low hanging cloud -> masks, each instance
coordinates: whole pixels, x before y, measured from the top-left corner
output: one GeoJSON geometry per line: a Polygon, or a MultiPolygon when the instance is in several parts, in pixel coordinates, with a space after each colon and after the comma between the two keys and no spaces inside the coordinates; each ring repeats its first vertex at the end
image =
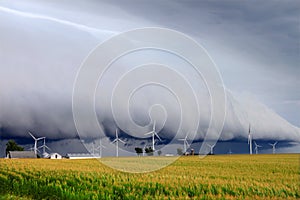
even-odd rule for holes
{"type": "MultiPolygon", "coordinates": [[[[29,137],[27,132],[31,131],[40,136],[45,136],[50,139],[64,139],[78,137],[72,114],[72,96],[73,86],[77,73],[82,62],[89,53],[98,43],[103,41],[117,32],[76,23],[64,19],[1,7],[0,8],[0,23],[3,28],[0,35],[0,58],[1,62],[0,75],[0,124],[1,136],[5,138],[21,137],[29,137]]],[[[250,95],[239,95],[226,89],[227,98],[226,105],[227,111],[224,126],[220,139],[225,140],[243,139],[247,138],[249,123],[251,123],[253,138],[260,140],[277,140],[300,141],[300,130],[250,95]]],[[[167,91],[156,87],[149,87],[134,96],[130,109],[133,120],[141,126],[150,127],[151,120],[148,112],[150,107],[155,103],[162,104],[167,112],[167,119],[160,115],[162,119],[157,122],[158,126],[162,131],[162,138],[167,139],[172,139],[180,121],[180,107],[174,96],[167,91]],[[165,124],[161,123],[165,120],[165,124]]],[[[121,60],[112,67],[107,76],[100,83],[97,93],[96,109],[98,117],[102,127],[110,137],[114,137],[114,131],[117,125],[110,109],[111,102],[107,96],[114,86],[114,77],[122,76],[122,70],[131,70],[130,66],[136,66],[136,57],[141,57],[143,52],[138,52],[134,57],[121,60]]],[[[201,119],[195,140],[201,140],[209,125],[211,111],[209,101],[209,96],[203,80],[195,78],[193,72],[184,63],[174,62],[175,58],[161,52],[144,52],[150,58],[161,60],[171,60],[169,65],[173,65],[176,70],[181,70],[181,74],[187,74],[193,88],[197,93],[201,119]]],[[[186,134],[184,130],[188,130],[192,119],[185,119],[183,132],[179,133],[178,138],[186,134]]],[[[100,136],[96,130],[86,130],[88,137],[96,138],[100,136]]],[[[162,78],[169,78],[164,74],[156,74],[162,78]]],[[[189,101],[191,97],[184,97],[182,101],[189,101]]],[[[125,132],[130,135],[130,128],[125,132]]],[[[191,107],[189,113],[194,111],[191,107]]],[[[113,18],[112,23],[117,22],[113,18]]],[[[142,62],[148,61],[142,58],[142,62]]],[[[219,63],[221,70],[223,66],[219,63]]],[[[123,119],[125,124],[127,119],[123,119]]]]}
{"type": "Polygon", "coordinates": [[[260,140],[278,140],[299,141],[300,129],[297,127],[291,124],[272,110],[263,104],[257,101],[253,95],[247,94],[237,95],[236,99],[230,91],[227,94],[228,101],[226,122],[223,131],[223,135],[224,139],[245,138],[249,128],[249,124],[251,124],[251,132],[253,135],[253,139],[260,140]]]}

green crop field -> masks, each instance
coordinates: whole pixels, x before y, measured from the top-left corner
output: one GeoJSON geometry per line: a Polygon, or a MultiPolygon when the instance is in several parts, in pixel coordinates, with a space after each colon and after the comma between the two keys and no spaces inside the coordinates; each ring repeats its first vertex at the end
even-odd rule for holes
{"type": "MultiPolygon", "coordinates": [[[[0,199],[296,199],[300,199],[299,178],[299,154],[285,154],[280,155],[238,155],[208,156],[202,159],[196,156],[181,157],[177,161],[166,167],[150,173],[126,173],[112,169],[96,160],[68,160],[24,159],[0,159],[0,199]]],[[[131,158],[105,158],[106,162],[118,163],[124,166],[134,167],[136,162],[150,164],[154,161],[166,162],[173,158],[163,157],[133,157],[131,158]]]]}

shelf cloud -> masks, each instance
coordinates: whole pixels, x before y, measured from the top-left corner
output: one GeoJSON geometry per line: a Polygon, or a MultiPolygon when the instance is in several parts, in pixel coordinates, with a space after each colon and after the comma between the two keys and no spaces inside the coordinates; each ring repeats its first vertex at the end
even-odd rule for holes
{"type": "MultiPolygon", "coordinates": [[[[299,51],[299,31],[293,28],[298,16],[291,7],[276,8],[287,17],[278,16],[274,11],[274,16],[265,16],[265,22],[257,23],[257,13],[262,14],[269,4],[263,6],[261,11],[240,4],[222,9],[213,3],[203,2],[203,12],[196,12],[191,2],[154,2],[159,8],[153,18],[149,17],[152,6],[147,11],[147,5],[124,4],[120,5],[110,1],[103,3],[101,9],[117,13],[112,17],[107,11],[102,14],[92,9],[94,4],[98,7],[98,2],[91,1],[80,13],[80,20],[73,15],[80,7],[80,1],[74,1],[69,12],[63,10],[68,4],[55,2],[48,7],[31,0],[28,4],[5,1],[0,8],[0,23],[1,27],[0,40],[0,134],[2,138],[29,138],[27,132],[30,131],[54,140],[78,138],[72,114],[72,98],[73,86],[80,66],[89,53],[100,43],[116,34],[129,29],[150,26],[173,28],[192,36],[205,47],[218,66],[224,82],[226,94],[226,116],[220,140],[246,140],[250,123],[254,139],[259,140],[300,141],[300,124],[295,121],[300,111],[299,81],[297,63],[299,59],[295,51],[299,51]],[[276,23],[285,24],[285,30],[278,30],[276,23]],[[35,4],[40,7],[41,14],[35,10],[35,4]],[[245,9],[246,15],[237,11],[241,8],[245,9]],[[271,41],[264,36],[268,33],[272,36],[271,41]],[[231,36],[233,30],[230,28],[235,28],[236,37],[231,36]],[[128,15],[128,27],[123,17],[128,15]],[[173,24],[168,14],[173,13],[173,24]],[[183,8],[178,13],[174,12],[179,7],[183,8]],[[286,33],[290,36],[285,39],[286,33]],[[287,112],[294,109],[294,112],[287,112]],[[277,41],[275,45],[273,39],[277,41]]],[[[210,96],[202,79],[196,76],[189,67],[170,54],[154,51],[146,51],[133,54],[115,63],[100,82],[96,92],[96,111],[101,126],[107,136],[114,137],[114,130],[118,126],[115,121],[108,96],[116,84],[117,79],[141,62],[149,63],[151,58],[157,61],[170,60],[165,64],[174,65],[174,69],[187,76],[190,85],[196,93],[201,119],[194,140],[202,140],[209,125],[211,114],[210,96]]],[[[149,110],[153,104],[162,104],[165,110],[158,108],[157,125],[161,130],[161,138],[168,140],[172,139],[180,123],[180,105],[173,94],[161,87],[149,86],[134,95],[130,103],[130,112],[133,121],[141,126],[145,126],[145,130],[150,129],[151,119],[149,110]]],[[[183,137],[189,129],[192,119],[188,119],[182,124],[183,130],[175,137],[183,137]]],[[[96,138],[102,136],[94,130],[87,129],[87,137],[96,138]]],[[[123,136],[130,135],[130,127],[125,127],[127,118],[123,118],[123,136]]],[[[165,80],[171,77],[164,73],[155,75],[165,80]]],[[[181,97],[180,101],[189,103],[191,96],[181,97]]],[[[189,112],[194,116],[195,108],[190,108],[189,112]]],[[[117,99],[116,104],[124,99],[117,99]]],[[[135,81],[134,75],[130,81],[135,81]]]]}

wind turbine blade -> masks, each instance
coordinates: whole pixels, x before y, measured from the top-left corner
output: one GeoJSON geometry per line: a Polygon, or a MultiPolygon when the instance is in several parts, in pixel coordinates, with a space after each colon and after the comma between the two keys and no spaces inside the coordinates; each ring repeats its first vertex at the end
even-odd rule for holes
{"type": "Polygon", "coordinates": [[[102,146],[102,148],[106,148],[106,146],[102,145],[101,145],[96,148],[95,149],[95,150],[99,150],[102,146]]]}
{"type": "Polygon", "coordinates": [[[144,135],[149,135],[154,133],[154,131],[150,131],[152,132],[145,133],[144,135]]]}
{"type": "Polygon", "coordinates": [[[180,141],[185,141],[185,139],[177,139],[180,141]]]}
{"type": "Polygon", "coordinates": [[[126,142],[120,139],[117,140],[124,144],[126,144],[126,142]]]}
{"type": "Polygon", "coordinates": [[[111,144],[116,142],[117,140],[118,142],[118,139],[114,139],[111,143],[111,144]]]}
{"type": "Polygon", "coordinates": [[[153,128],[153,132],[155,132],[156,128],[156,121],[154,121],[153,128]]]}
{"type": "Polygon", "coordinates": [[[36,139],[37,141],[45,138],[46,137],[41,137],[36,139]]]}
{"type": "Polygon", "coordinates": [[[37,139],[29,132],[28,132],[31,137],[35,140],[37,139]]]}
{"type": "Polygon", "coordinates": [[[278,143],[277,140],[274,144],[274,146],[278,143]]]}
{"type": "Polygon", "coordinates": [[[255,146],[257,146],[257,143],[254,141],[255,146]]]}
{"type": "Polygon", "coordinates": [[[118,138],[118,129],[116,129],[115,135],[116,133],[116,138],[118,138]]]}
{"type": "Polygon", "coordinates": [[[44,147],[47,148],[49,150],[50,150],[52,149],[47,146],[44,147]]]}
{"type": "Polygon", "coordinates": [[[206,144],[210,147],[212,147],[212,145],[208,144],[206,144]]]}
{"type": "Polygon", "coordinates": [[[155,136],[161,141],[162,141],[158,134],[155,132],[154,131],[155,136]]]}

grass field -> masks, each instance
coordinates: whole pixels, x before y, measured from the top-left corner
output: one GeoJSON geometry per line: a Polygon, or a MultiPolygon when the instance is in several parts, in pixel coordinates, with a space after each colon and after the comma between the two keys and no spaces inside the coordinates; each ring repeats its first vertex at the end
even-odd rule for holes
{"type": "MultiPolygon", "coordinates": [[[[110,168],[102,164],[97,160],[51,160],[39,159],[19,160],[0,159],[0,195],[0,199],[191,199],[295,199],[300,199],[299,178],[299,154],[287,154],[285,155],[240,155],[208,156],[201,160],[197,156],[182,157],[169,166],[155,172],[138,174],[121,172],[110,168]]],[[[125,166],[128,163],[135,163],[137,158],[141,160],[139,162],[148,164],[155,160],[166,161],[173,158],[163,157],[136,157],[134,158],[105,158],[112,162],[119,163],[125,166]]]]}

